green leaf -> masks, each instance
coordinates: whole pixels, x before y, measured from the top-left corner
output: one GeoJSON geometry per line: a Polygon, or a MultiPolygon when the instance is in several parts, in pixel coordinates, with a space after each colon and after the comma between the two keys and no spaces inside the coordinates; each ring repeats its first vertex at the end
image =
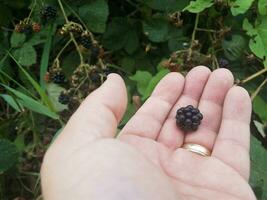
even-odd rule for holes
{"type": "Polygon", "coordinates": [[[245,13],[251,6],[254,0],[237,0],[232,4],[231,11],[234,16],[245,13]]]}
{"type": "Polygon", "coordinates": [[[22,45],[25,41],[26,39],[26,35],[22,33],[18,33],[14,31],[12,34],[10,39],[11,47],[18,47],[22,45]]]}
{"type": "Polygon", "coordinates": [[[238,60],[241,57],[246,46],[246,42],[244,38],[240,35],[232,35],[232,39],[230,41],[226,40],[223,41],[222,45],[226,58],[232,61],[238,60]]]}
{"type": "Polygon", "coordinates": [[[152,78],[152,76],[149,72],[145,71],[137,71],[135,75],[131,76],[130,79],[137,82],[137,89],[139,93],[143,96],[146,94],[146,91],[149,83],[152,78]]]}
{"type": "Polygon", "coordinates": [[[149,19],[143,22],[143,30],[144,34],[148,36],[149,39],[153,42],[163,42],[167,40],[168,38],[169,26],[169,22],[164,18],[151,18],[153,19],[149,19]]]}
{"type": "Polygon", "coordinates": [[[264,137],[266,137],[266,135],[264,131],[264,124],[261,123],[255,120],[253,120],[255,126],[259,133],[264,137]]]}
{"type": "Polygon", "coordinates": [[[211,7],[214,3],[213,0],[197,0],[195,1],[191,1],[189,5],[183,9],[186,10],[192,13],[199,13],[206,9],[207,8],[211,7]]]}
{"type": "Polygon", "coordinates": [[[47,35],[47,39],[44,45],[43,51],[41,59],[40,68],[40,84],[43,89],[45,85],[45,82],[44,77],[46,72],[47,72],[49,61],[50,54],[50,50],[52,42],[53,34],[54,31],[52,30],[55,28],[56,24],[54,24],[54,28],[52,24],[50,24],[49,29],[47,35]]]}
{"type": "Polygon", "coordinates": [[[1,151],[0,158],[0,174],[12,167],[18,160],[19,154],[18,150],[14,144],[9,141],[4,139],[0,139],[0,153],[1,151]]]}
{"type": "Polygon", "coordinates": [[[130,54],[131,54],[136,51],[139,46],[139,39],[136,30],[135,26],[131,25],[125,18],[113,18],[113,20],[108,24],[107,31],[104,33],[103,38],[103,43],[105,47],[109,49],[114,51],[122,49],[124,49],[130,54]]]}
{"type": "Polygon", "coordinates": [[[184,8],[187,4],[188,6],[189,0],[182,0],[184,1],[178,0],[144,0],[145,4],[147,4],[150,8],[162,11],[169,11],[167,12],[176,11],[182,11],[183,7],[184,8]]]}
{"type": "Polygon", "coordinates": [[[50,83],[46,85],[46,89],[49,97],[51,100],[53,104],[55,109],[56,109],[56,112],[60,112],[68,108],[67,105],[64,105],[58,102],[58,98],[61,92],[65,90],[64,88],[59,86],[59,85],[52,83],[50,83]]]}
{"type": "Polygon", "coordinates": [[[264,65],[266,68],[267,66],[267,16],[266,16],[261,19],[261,23],[256,25],[254,28],[249,22],[246,18],[243,22],[243,28],[251,38],[249,42],[249,46],[252,52],[258,57],[262,59],[263,59],[264,65]]]}
{"type": "Polygon", "coordinates": [[[263,200],[267,199],[267,171],[266,173],[267,165],[267,152],[263,147],[259,141],[253,136],[251,138],[251,167],[250,184],[252,187],[256,195],[258,200],[263,200]]]}
{"type": "Polygon", "coordinates": [[[95,1],[90,1],[79,8],[79,13],[81,17],[91,31],[99,33],[104,33],[105,31],[107,18],[109,13],[108,5],[106,1],[104,0],[93,0],[95,1]]]}
{"type": "Polygon", "coordinates": [[[263,15],[267,15],[267,1],[265,0],[259,0],[258,3],[258,9],[260,14],[263,15]]]}
{"type": "Polygon", "coordinates": [[[162,69],[150,80],[145,92],[142,98],[142,100],[144,100],[149,97],[152,93],[155,87],[158,83],[165,75],[169,73],[169,70],[167,69],[162,69]]]}
{"type": "Polygon", "coordinates": [[[10,106],[16,110],[16,111],[21,112],[22,105],[18,105],[18,101],[17,103],[12,96],[5,94],[0,94],[0,95],[10,106]]]}
{"type": "Polygon", "coordinates": [[[16,90],[5,85],[3,85],[7,90],[11,92],[18,98],[20,103],[24,106],[30,110],[44,115],[50,117],[54,119],[58,119],[60,117],[55,113],[50,111],[49,108],[48,108],[39,102],[28,96],[24,94],[23,93],[16,90]]]}
{"type": "Polygon", "coordinates": [[[253,109],[260,117],[262,121],[266,123],[267,121],[267,111],[266,113],[267,104],[260,96],[256,96],[254,100],[253,101],[253,109]]]}
{"type": "Polygon", "coordinates": [[[14,53],[15,58],[19,61],[17,62],[24,66],[30,66],[36,63],[37,56],[34,47],[26,43],[20,48],[15,50],[14,53]]]}

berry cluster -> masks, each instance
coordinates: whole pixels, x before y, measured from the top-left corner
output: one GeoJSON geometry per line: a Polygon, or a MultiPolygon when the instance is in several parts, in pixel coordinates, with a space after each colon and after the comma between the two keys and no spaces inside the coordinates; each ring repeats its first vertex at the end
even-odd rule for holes
{"type": "Polygon", "coordinates": [[[43,7],[40,12],[41,18],[41,20],[45,23],[56,18],[57,13],[57,9],[54,7],[50,5],[47,5],[43,7]]]}
{"type": "Polygon", "coordinates": [[[39,23],[28,22],[27,20],[23,20],[25,21],[20,21],[20,23],[16,24],[15,27],[14,31],[20,33],[31,34],[32,32],[36,32],[36,33],[40,31],[41,29],[41,27],[39,23]]]}
{"type": "Polygon", "coordinates": [[[200,112],[199,109],[193,107],[192,105],[188,105],[187,107],[183,107],[177,110],[176,119],[176,123],[178,127],[185,131],[196,131],[201,122],[202,118],[203,120],[203,116],[200,112]]]}
{"type": "Polygon", "coordinates": [[[84,48],[89,49],[92,47],[92,43],[91,38],[87,35],[82,35],[80,38],[80,43],[84,48]]]}
{"type": "Polygon", "coordinates": [[[61,84],[64,83],[65,79],[65,76],[61,70],[57,70],[57,71],[52,72],[50,75],[52,81],[57,84],[61,84]]]}

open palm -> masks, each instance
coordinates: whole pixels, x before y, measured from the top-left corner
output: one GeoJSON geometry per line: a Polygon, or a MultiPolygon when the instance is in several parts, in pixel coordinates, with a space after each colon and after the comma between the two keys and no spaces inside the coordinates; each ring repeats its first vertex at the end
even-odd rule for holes
{"type": "Polygon", "coordinates": [[[117,126],[124,113],[127,103],[126,90],[122,79],[116,74],[109,75],[108,80],[97,90],[87,97],[80,107],[72,117],[61,134],[47,152],[42,168],[42,187],[45,200],[77,199],[114,200],[128,199],[147,200],[186,200],[204,200],[215,199],[230,200],[234,199],[245,200],[251,200],[256,199],[248,183],[249,171],[249,140],[250,136],[249,127],[251,108],[251,102],[248,94],[243,88],[234,86],[232,73],[225,69],[218,69],[211,73],[208,68],[201,66],[191,70],[185,78],[179,73],[170,73],[163,78],[157,86],[150,97],[125,126],[116,139],[114,138],[117,126]],[[177,109],[187,105],[192,105],[199,108],[204,117],[198,130],[193,133],[185,133],[176,127],[175,114],[177,109]],[[208,157],[203,157],[181,148],[184,143],[194,143],[204,146],[212,151],[212,155],[208,157]]]}

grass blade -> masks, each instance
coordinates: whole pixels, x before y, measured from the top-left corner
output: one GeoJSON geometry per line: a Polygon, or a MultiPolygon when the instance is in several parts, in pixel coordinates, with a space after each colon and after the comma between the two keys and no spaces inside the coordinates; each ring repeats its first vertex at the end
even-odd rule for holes
{"type": "Polygon", "coordinates": [[[14,60],[20,69],[24,74],[30,82],[32,85],[36,90],[40,96],[43,103],[48,106],[49,109],[54,112],[55,110],[51,101],[47,95],[46,95],[45,91],[41,87],[31,76],[18,62],[13,56],[12,54],[8,52],[10,57],[14,60]]]}

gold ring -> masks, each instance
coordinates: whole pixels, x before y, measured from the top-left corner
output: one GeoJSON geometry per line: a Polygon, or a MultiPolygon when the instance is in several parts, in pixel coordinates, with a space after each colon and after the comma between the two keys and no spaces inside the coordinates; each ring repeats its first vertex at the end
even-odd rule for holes
{"type": "Polygon", "coordinates": [[[191,143],[187,143],[185,144],[181,147],[189,151],[205,157],[207,157],[211,155],[210,149],[209,151],[206,147],[196,144],[191,143]]]}

